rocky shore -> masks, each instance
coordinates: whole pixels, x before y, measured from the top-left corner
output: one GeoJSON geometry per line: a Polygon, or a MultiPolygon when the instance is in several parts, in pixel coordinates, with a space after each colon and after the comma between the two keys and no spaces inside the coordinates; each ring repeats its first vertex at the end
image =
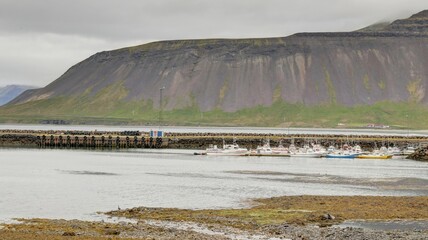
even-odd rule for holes
{"type": "Polygon", "coordinates": [[[106,222],[93,222],[74,220],[20,219],[21,224],[0,224],[0,239],[14,240],[19,239],[130,239],[260,239],[370,239],[376,240],[391,239],[428,239],[428,226],[416,230],[411,228],[400,230],[374,230],[365,228],[349,227],[341,227],[337,225],[346,220],[360,219],[364,221],[401,221],[404,226],[408,220],[428,222],[428,197],[387,197],[365,196],[294,196],[254,200],[254,207],[245,209],[194,210],[159,208],[148,208],[142,207],[108,212],[107,215],[113,217],[125,217],[126,221],[106,222]]]}
{"type": "Polygon", "coordinates": [[[0,239],[7,240],[19,240],[24,239],[45,240],[68,239],[84,240],[91,239],[98,240],[111,239],[157,239],[161,240],[184,239],[218,240],[231,239],[255,239],[259,240],[294,239],[302,240],[317,239],[335,240],[340,239],[350,239],[361,240],[365,239],[378,240],[400,239],[405,240],[414,240],[427,239],[428,235],[428,230],[391,230],[387,231],[348,227],[321,227],[314,225],[307,225],[307,226],[283,224],[273,225],[269,225],[258,231],[247,231],[210,225],[211,226],[182,222],[177,223],[165,222],[158,222],[156,226],[153,223],[141,221],[137,223],[127,223],[123,222],[115,224],[100,222],[91,222],[75,220],[57,220],[35,219],[33,220],[24,220],[24,223],[20,225],[7,225],[0,227],[0,239]]]}

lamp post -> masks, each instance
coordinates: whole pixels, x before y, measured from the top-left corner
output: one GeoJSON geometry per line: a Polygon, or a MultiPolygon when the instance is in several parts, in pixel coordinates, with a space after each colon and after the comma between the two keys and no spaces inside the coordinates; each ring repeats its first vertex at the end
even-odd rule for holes
{"type": "Polygon", "coordinates": [[[406,118],[407,132],[407,139],[409,136],[409,118],[408,114],[406,114],[406,118]]]}
{"type": "Polygon", "coordinates": [[[159,128],[161,127],[162,117],[163,103],[162,99],[163,101],[162,97],[163,89],[164,91],[165,87],[164,85],[163,87],[159,89],[160,91],[159,108],[160,106],[159,117],[159,128]]]}

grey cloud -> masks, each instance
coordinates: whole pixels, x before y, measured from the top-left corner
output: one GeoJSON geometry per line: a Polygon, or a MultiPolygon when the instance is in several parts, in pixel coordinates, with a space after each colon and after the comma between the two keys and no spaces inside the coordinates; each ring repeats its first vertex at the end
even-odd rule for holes
{"type": "Polygon", "coordinates": [[[322,0],[262,0],[154,0],[150,1],[132,0],[119,1],[107,0],[18,0],[0,0],[0,64],[0,85],[24,82],[30,84],[44,85],[52,81],[72,65],[88,57],[95,52],[145,43],[155,40],[207,38],[240,38],[285,36],[298,32],[329,31],[349,31],[358,29],[379,21],[407,17],[411,14],[428,8],[427,0],[322,0]]]}
{"type": "MultiPolygon", "coordinates": [[[[261,31],[266,27],[271,28],[271,35],[291,34],[287,29],[301,21],[308,22],[302,31],[323,31],[332,28],[324,26],[331,23],[350,20],[356,24],[358,20],[364,23],[371,23],[366,20],[373,21],[405,11],[419,11],[425,3],[420,0],[400,1],[344,0],[306,0],[294,1],[272,0],[257,1],[251,0],[218,0],[214,1],[198,0],[175,1],[169,0],[146,1],[132,0],[125,1],[85,0],[64,1],[50,0],[37,1],[31,0],[8,0],[0,2],[0,30],[11,32],[48,32],[60,34],[83,35],[90,37],[96,37],[113,39],[160,38],[165,39],[202,37],[216,37],[217,32],[228,32],[230,36],[223,37],[263,37],[257,32],[261,31]]],[[[336,29],[340,30],[352,30],[350,29],[336,29]]]]}

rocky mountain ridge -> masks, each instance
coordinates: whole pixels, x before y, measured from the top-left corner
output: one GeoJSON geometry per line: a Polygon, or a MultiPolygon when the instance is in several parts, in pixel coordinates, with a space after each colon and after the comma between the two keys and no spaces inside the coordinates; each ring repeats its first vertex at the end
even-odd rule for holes
{"type": "Polygon", "coordinates": [[[410,32],[415,33],[428,34],[428,10],[425,10],[411,16],[410,18],[397,20],[393,22],[389,25],[385,27],[384,31],[399,32],[410,32]]]}
{"type": "Polygon", "coordinates": [[[164,87],[162,104],[163,109],[168,110],[196,107],[203,111],[211,111],[217,109],[228,112],[259,106],[269,106],[278,101],[294,104],[312,105],[344,105],[348,106],[369,105],[384,101],[395,102],[412,102],[428,105],[426,90],[428,83],[428,19],[426,10],[406,19],[398,20],[376,31],[366,31],[323,33],[300,33],[288,37],[259,39],[232,39],[178,40],[149,43],[143,45],[98,53],[77,64],[45,88],[27,91],[11,102],[8,106],[37,103],[57,98],[79,99],[81,107],[102,103],[117,102],[138,102],[152,105],[155,109],[160,107],[160,89],[164,87]]]}
{"type": "Polygon", "coordinates": [[[37,87],[32,86],[22,85],[6,85],[8,86],[0,87],[0,106],[5,104],[7,103],[25,91],[29,89],[33,89],[37,87]]]}

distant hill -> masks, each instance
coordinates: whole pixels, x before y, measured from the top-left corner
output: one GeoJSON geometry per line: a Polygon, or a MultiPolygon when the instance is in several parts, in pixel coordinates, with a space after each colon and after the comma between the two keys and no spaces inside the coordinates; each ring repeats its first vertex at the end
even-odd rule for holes
{"type": "Polygon", "coordinates": [[[37,87],[32,86],[20,85],[8,85],[4,87],[0,87],[0,106],[5,104],[7,103],[19,95],[23,92],[29,89],[33,89],[37,87]]]}
{"type": "MultiPolygon", "coordinates": [[[[397,20],[389,24],[378,24],[355,32],[301,33],[286,37],[257,39],[220,39],[163,41],[98,53],[72,67],[56,80],[44,88],[26,91],[1,110],[0,113],[18,116],[30,116],[36,113],[40,117],[65,118],[86,117],[96,119],[106,119],[111,118],[139,122],[156,121],[160,103],[160,89],[164,87],[162,103],[166,121],[176,124],[189,120],[207,123],[219,123],[228,121],[246,124],[239,116],[267,125],[278,125],[291,120],[291,125],[306,125],[323,126],[337,122],[389,121],[387,117],[379,119],[375,111],[372,115],[362,114],[360,119],[350,116],[337,117],[326,112],[304,119],[292,114],[294,109],[300,109],[301,115],[311,116],[305,112],[318,106],[327,108],[372,106],[379,105],[403,104],[403,112],[411,104],[426,107],[428,103],[427,89],[428,83],[428,11],[425,10],[406,19],[397,20]],[[268,122],[264,116],[256,118],[248,113],[260,108],[275,108],[270,114],[285,113],[268,122]],[[215,118],[220,115],[229,116],[222,120],[215,118]]],[[[400,123],[404,124],[404,113],[400,112],[400,123]]]]}

